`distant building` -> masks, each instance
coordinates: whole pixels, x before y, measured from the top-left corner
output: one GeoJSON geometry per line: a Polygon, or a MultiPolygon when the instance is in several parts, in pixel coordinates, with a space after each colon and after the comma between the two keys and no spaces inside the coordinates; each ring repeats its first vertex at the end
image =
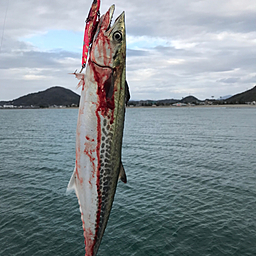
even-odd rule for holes
{"type": "Polygon", "coordinates": [[[179,103],[181,102],[172,104],[174,106],[181,107],[182,106],[186,106],[186,104],[184,103],[179,103]]]}
{"type": "Polygon", "coordinates": [[[3,108],[14,108],[16,106],[12,105],[3,105],[3,108]]]}

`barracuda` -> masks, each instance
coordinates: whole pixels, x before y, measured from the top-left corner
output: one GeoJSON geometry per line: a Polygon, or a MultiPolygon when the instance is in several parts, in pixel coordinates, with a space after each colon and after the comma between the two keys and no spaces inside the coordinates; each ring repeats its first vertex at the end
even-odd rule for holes
{"type": "Polygon", "coordinates": [[[114,5],[100,18],[90,50],[90,54],[85,73],[75,73],[82,87],[77,126],[76,145],[76,159],[75,168],[67,189],[74,189],[76,193],[80,207],[82,223],[84,232],[86,256],[92,256],[96,255],[107,224],[115,194],[118,178],[126,183],[126,177],[123,166],[121,162],[121,153],[125,110],[125,106],[129,99],[129,93],[128,86],[126,82],[126,48],[125,17],[124,12],[118,17],[111,28],[111,21],[114,11],[114,5]]]}

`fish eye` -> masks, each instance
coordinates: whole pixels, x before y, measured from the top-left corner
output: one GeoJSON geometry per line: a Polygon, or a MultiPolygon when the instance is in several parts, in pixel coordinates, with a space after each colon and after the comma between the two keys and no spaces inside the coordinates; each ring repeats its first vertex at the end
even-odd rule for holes
{"type": "Polygon", "coordinates": [[[118,42],[121,42],[122,40],[122,33],[120,31],[116,31],[113,35],[113,39],[118,42]]]}

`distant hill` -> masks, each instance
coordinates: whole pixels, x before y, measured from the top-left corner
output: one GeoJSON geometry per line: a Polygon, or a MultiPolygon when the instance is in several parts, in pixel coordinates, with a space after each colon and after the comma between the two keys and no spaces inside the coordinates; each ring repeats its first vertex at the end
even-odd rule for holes
{"type": "Polygon", "coordinates": [[[141,100],[139,101],[131,100],[128,102],[128,106],[150,106],[154,105],[159,106],[167,106],[172,104],[175,103],[179,102],[179,100],[177,99],[164,99],[162,100],[141,100]]]}
{"type": "Polygon", "coordinates": [[[0,106],[2,104],[11,104],[15,106],[32,106],[30,105],[41,107],[47,107],[55,105],[61,106],[59,105],[65,106],[74,104],[77,105],[79,104],[80,96],[72,91],[68,89],[62,87],[56,86],[57,87],[52,87],[44,91],[41,91],[36,93],[32,93],[18,98],[11,101],[0,102],[0,106]]]}
{"type": "Polygon", "coordinates": [[[179,102],[187,104],[189,103],[192,104],[199,104],[197,103],[202,102],[195,97],[193,96],[188,96],[184,98],[179,102]]]}
{"type": "Polygon", "coordinates": [[[189,103],[198,104],[203,101],[198,100],[196,97],[192,96],[188,96],[182,99],[183,100],[177,99],[171,99],[153,100],[146,100],[134,101],[132,100],[128,102],[128,105],[131,106],[131,105],[136,106],[150,106],[154,105],[159,106],[168,106],[179,102],[188,104],[189,103]]]}
{"type": "MultiPolygon", "coordinates": [[[[0,101],[0,106],[5,105],[10,105],[26,107],[30,107],[31,105],[35,107],[47,107],[56,105],[57,106],[64,106],[79,105],[80,96],[72,91],[68,89],[62,87],[56,86],[57,87],[52,87],[44,91],[29,94],[10,101],[0,101]]],[[[132,100],[128,102],[128,106],[168,106],[180,102],[180,103],[200,104],[204,101],[202,101],[193,96],[188,96],[180,100],[178,99],[147,100],[143,100],[137,101],[132,100]]],[[[251,89],[241,93],[235,95],[226,99],[222,98],[217,100],[209,99],[204,102],[212,102],[212,104],[221,104],[225,103],[234,104],[244,104],[244,103],[256,101],[256,86],[251,89]]]]}
{"type": "Polygon", "coordinates": [[[244,104],[244,103],[256,101],[256,86],[255,86],[251,89],[246,91],[235,95],[225,100],[227,103],[236,104],[244,104]]]}

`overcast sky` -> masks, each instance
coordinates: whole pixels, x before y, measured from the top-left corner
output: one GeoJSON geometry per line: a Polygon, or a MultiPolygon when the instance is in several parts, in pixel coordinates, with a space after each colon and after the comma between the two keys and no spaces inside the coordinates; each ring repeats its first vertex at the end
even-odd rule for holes
{"type": "MultiPolygon", "coordinates": [[[[181,98],[189,95],[193,95],[200,99],[236,94],[251,88],[256,84],[256,0],[161,0],[157,1],[149,0],[101,0],[101,14],[105,13],[112,3],[116,5],[115,17],[125,10],[126,16],[127,46],[127,79],[130,89],[132,99],[152,99],[181,98]]],[[[81,67],[81,54],[85,22],[92,0],[78,0],[74,1],[66,0],[0,0],[0,100],[10,100],[30,93],[44,90],[53,86],[61,86],[71,89],[80,95],[81,88],[76,89],[77,81],[70,73],[81,67]]]]}

